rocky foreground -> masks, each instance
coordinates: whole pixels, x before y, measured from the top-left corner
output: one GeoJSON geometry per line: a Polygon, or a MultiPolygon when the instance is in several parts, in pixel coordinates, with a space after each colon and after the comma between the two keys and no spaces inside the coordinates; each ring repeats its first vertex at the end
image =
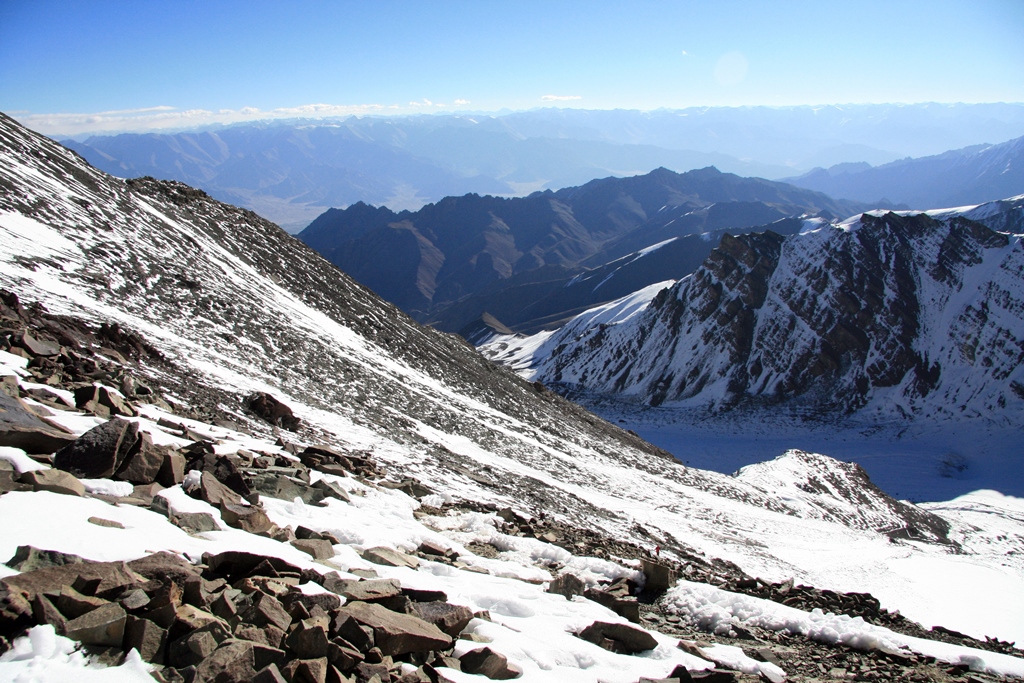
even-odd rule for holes
{"type": "MultiPolygon", "coordinates": [[[[984,643],[947,629],[926,629],[884,608],[869,594],[847,594],[749,577],[732,563],[691,555],[676,559],[658,557],[647,548],[573,526],[554,517],[461,500],[443,500],[418,480],[384,468],[368,455],[304,440],[310,434],[287,406],[265,393],[249,396],[247,414],[252,428],[276,435],[275,450],[224,449],[224,440],[210,436],[215,427],[246,431],[245,426],[222,419],[203,428],[195,421],[196,409],[170,404],[163,388],[138,380],[132,369],[140,358],[159,364],[161,355],[140,337],[110,325],[94,326],[21,304],[13,292],[0,292],[1,342],[7,356],[26,360],[23,376],[5,375],[0,445],[27,452],[40,469],[30,469],[16,457],[0,458],[0,491],[6,496],[31,493],[95,498],[112,507],[146,507],[198,539],[225,526],[297,549],[314,562],[303,566],[270,554],[235,550],[203,554],[197,559],[162,550],[130,561],[94,562],[73,554],[25,545],[6,564],[13,572],[0,583],[0,649],[6,650],[31,628],[42,624],[77,642],[101,664],[118,665],[134,649],[159,681],[419,682],[464,681],[467,673],[502,681],[523,673],[470,624],[492,619],[489,613],[452,602],[444,591],[416,588],[380,575],[375,568],[441,566],[469,574],[489,574],[475,558],[498,558],[509,548],[501,542],[465,544],[464,550],[426,539],[411,553],[383,545],[359,548],[363,567],[339,572],[330,563],[347,541],[302,525],[278,527],[264,506],[270,499],[323,508],[332,500],[350,503],[356,493],[330,477],[357,481],[364,487],[397,491],[421,501],[413,515],[425,526],[444,530],[446,518],[468,513],[486,515],[498,538],[532,538],[573,554],[635,562],[640,571],[611,580],[588,581],[566,570],[566,563],[541,556],[534,564],[544,573],[524,578],[569,601],[589,600],[610,611],[573,632],[576,637],[623,657],[645,657],[671,636],[690,665],[665,663],[663,681],[822,680],[983,681],[995,677],[904,650],[867,649],[816,642],[799,634],[736,625],[713,635],[673,611],[664,594],[679,577],[798,608],[846,614],[902,633],[994,652],[1017,654],[1010,644],[990,639],[984,643]],[[78,436],[60,426],[55,413],[94,415],[97,425],[78,436]],[[158,443],[139,417],[163,410],[157,426],[178,437],[179,447],[158,443]],[[191,511],[174,489],[207,505],[208,512],[191,511]],[[125,484],[119,487],[96,488],[96,481],[125,484]]],[[[94,515],[88,523],[117,530],[122,523],[94,515]]]]}

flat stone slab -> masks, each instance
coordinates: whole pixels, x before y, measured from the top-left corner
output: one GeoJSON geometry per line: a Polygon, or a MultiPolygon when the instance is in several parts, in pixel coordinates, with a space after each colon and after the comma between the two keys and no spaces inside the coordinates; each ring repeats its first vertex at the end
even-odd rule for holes
{"type": "Polygon", "coordinates": [[[31,454],[46,454],[55,452],[76,440],[76,436],[60,427],[45,420],[31,411],[25,403],[18,398],[11,396],[0,390],[0,446],[19,448],[31,454]]]}
{"type": "Polygon", "coordinates": [[[374,633],[374,643],[384,655],[396,656],[413,652],[424,652],[447,649],[452,645],[452,638],[433,625],[411,615],[396,613],[378,604],[359,602],[352,602],[339,609],[339,617],[349,616],[357,622],[371,628],[374,633]]]}

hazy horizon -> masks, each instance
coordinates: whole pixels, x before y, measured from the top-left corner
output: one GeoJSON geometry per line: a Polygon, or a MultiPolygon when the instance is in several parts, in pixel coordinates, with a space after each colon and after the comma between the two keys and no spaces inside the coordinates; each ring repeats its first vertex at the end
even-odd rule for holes
{"type": "Polygon", "coordinates": [[[50,1],[0,5],[0,109],[41,133],[71,136],[95,132],[175,130],[264,119],[456,112],[496,113],[525,111],[551,105],[592,110],[671,110],[695,107],[788,106],[877,103],[1024,103],[1024,3],[1003,0],[971,5],[960,2],[866,2],[848,6],[799,1],[777,6],[751,2],[640,3],[627,8],[609,0],[589,3],[583,13],[572,3],[348,3],[198,2],[125,4],[110,0],[77,5],[50,1]]]}

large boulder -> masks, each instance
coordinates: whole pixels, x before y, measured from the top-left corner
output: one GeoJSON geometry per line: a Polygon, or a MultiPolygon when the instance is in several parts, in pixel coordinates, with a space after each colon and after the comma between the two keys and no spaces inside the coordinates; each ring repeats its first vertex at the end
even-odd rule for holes
{"type": "Polygon", "coordinates": [[[114,418],[88,431],[72,443],[66,446],[54,455],[54,466],[82,478],[109,478],[117,471],[128,454],[134,447],[138,434],[138,426],[135,422],[114,418]]]}
{"type": "Polygon", "coordinates": [[[357,622],[372,629],[374,637],[374,644],[385,655],[395,656],[415,652],[424,652],[446,649],[452,646],[452,638],[433,625],[411,615],[395,613],[379,604],[360,602],[352,602],[339,609],[339,618],[350,617],[357,622]]]}

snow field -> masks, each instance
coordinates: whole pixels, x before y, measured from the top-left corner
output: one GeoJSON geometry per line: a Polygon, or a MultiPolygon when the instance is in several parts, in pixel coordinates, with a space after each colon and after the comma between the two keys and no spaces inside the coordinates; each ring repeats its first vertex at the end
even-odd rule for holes
{"type": "Polygon", "coordinates": [[[950,663],[968,665],[972,670],[997,675],[1024,677],[1024,659],[991,652],[907,636],[866,622],[862,618],[823,612],[819,609],[808,612],[770,601],[726,591],[713,586],[681,580],[665,596],[668,610],[711,632],[728,636],[734,624],[802,635],[814,640],[831,644],[841,644],[861,650],[875,649],[885,651],[896,651],[904,649],[950,663]]]}

